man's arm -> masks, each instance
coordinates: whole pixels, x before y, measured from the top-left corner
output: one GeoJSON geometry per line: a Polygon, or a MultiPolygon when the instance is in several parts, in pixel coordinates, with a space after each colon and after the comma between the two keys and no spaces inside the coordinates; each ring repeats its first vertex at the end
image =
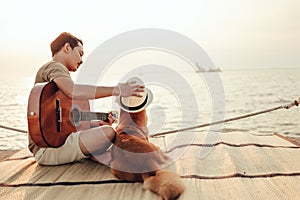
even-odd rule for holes
{"type": "Polygon", "coordinates": [[[58,77],[53,80],[61,91],[67,96],[70,98],[79,99],[94,99],[111,96],[119,96],[117,95],[126,96],[140,96],[139,93],[144,91],[144,86],[134,85],[127,83],[119,84],[118,86],[114,87],[93,86],[91,85],[79,85],[77,84],[75,85],[72,79],[67,77],[58,77]]]}

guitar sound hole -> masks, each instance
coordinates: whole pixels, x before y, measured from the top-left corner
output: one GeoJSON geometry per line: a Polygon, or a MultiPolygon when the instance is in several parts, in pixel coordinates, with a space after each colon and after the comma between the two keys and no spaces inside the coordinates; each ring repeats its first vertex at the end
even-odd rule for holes
{"type": "Polygon", "coordinates": [[[75,124],[75,126],[78,125],[79,122],[81,117],[80,111],[76,108],[74,108],[71,112],[72,120],[71,120],[74,126],[75,124]]]}

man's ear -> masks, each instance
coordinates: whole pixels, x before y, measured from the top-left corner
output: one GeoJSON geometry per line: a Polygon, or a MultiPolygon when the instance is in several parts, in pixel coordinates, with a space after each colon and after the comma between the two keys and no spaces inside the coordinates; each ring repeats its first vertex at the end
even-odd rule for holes
{"type": "Polygon", "coordinates": [[[70,45],[70,43],[65,43],[65,46],[64,44],[63,49],[65,53],[69,53],[72,49],[70,45]]]}

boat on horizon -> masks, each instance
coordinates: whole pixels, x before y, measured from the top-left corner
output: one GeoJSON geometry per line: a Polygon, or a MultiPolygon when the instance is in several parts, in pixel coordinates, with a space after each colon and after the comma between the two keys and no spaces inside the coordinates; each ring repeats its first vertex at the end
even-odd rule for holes
{"type": "Polygon", "coordinates": [[[221,72],[221,69],[216,67],[204,67],[199,65],[197,61],[196,64],[195,64],[197,68],[196,71],[198,73],[213,72],[221,72]]]}

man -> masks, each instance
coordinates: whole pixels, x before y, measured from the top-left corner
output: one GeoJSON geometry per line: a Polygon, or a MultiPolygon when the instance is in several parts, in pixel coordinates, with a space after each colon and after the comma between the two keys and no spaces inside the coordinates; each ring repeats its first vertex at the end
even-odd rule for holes
{"type": "MultiPolygon", "coordinates": [[[[141,97],[139,93],[144,91],[144,87],[131,83],[123,83],[113,87],[108,87],[85,85],[76,85],[76,90],[74,90],[75,85],[70,76],[70,72],[75,72],[82,63],[82,56],[84,55],[83,44],[82,40],[79,39],[69,33],[65,32],[59,35],[51,44],[52,60],[41,67],[36,74],[35,83],[48,82],[53,81],[64,94],[70,98],[93,99],[111,96],[116,96],[120,95],[124,97],[133,96],[141,97]]],[[[94,152],[103,153],[111,144],[115,136],[115,130],[110,126],[114,120],[110,114],[108,123],[101,121],[92,124],[93,128],[76,132],[69,135],[64,144],[58,148],[42,148],[36,145],[29,136],[29,149],[34,155],[37,162],[43,165],[56,165],[63,164],[79,160],[88,157],[94,152]]]]}

